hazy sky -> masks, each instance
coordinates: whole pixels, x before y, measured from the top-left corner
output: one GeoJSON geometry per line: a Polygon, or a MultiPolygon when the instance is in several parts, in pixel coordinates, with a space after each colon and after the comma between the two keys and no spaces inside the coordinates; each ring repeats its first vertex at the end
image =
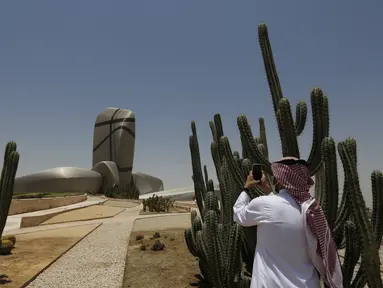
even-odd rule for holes
{"type": "MultiPolygon", "coordinates": [[[[210,147],[211,137],[208,123],[218,111],[223,118],[225,134],[229,137],[233,148],[239,149],[239,134],[235,118],[241,113],[245,113],[253,124],[253,132],[258,131],[257,117],[264,116],[272,159],[278,159],[281,150],[257,37],[257,26],[262,20],[268,25],[274,54],[284,94],[295,104],[299,100],[309,100],[309,93],[314,86],[320,86],[330,98],[331,134],[338,142],[351,135],[358,140],[359,169],[366,197],[371,198],[369,175],[373,169],[383,169],[382,154],[383,128],[382,100],[383,80],[382,1],[372,0],[365,3],[360,1],[222,1],[144,0],[134,1],[88,0],[34,1],[2,1],[0,7],[0,118],[1,124],[0,141],[3,146],[9,139],[17,141],[21,157],[18,176],[60,166],[91,167],[94,120],[98,113],[108,106],[131,109],[136,115],[136,145],[134,170],[160,177],[167,189],[191,185],[191,168],[188,142],[191,120],[196,120],[203,162],[208,165],[213,174],[210,147]]],[[[311,144],[312,131],[310,110],[308,126],[300,140],[302,153],[306,158],[311,144]]]]}

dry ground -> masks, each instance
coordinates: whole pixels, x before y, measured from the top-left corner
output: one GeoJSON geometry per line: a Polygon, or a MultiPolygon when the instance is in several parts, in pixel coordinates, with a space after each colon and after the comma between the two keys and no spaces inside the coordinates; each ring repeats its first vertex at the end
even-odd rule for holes
{"type": "Polygon", "coordinates": [[[128,208],[132,208],[137,206],[141,204],[136,200],[134,200],[135,202],[127,200],[108,200],[102,204],[105,206],[115,207],[128,208]]]}
{"type": "Polygon", "coordinates": [[[177,207],[173,207],[167,212],[149,212],[148,210],[146,211],[140,211],[139,215],[147,215],[158,214],[162,214],[179,213],[190,213],[190,211],[185,211],[187,210],[177,207]]]}
{"type": "Polygon", "coordinates": [[[98,226],[98,224],[93,224],[89,225],[84,225],[80,226],[48,230],[15,235],[17,240],[15,247],[12,251],[12,255],[0,255],[0,268],[1,274],[6,274],[11,282],[7,284],[1,285],[1,287],[10,288],[18,288],[33,277],[61,255],[69,249],[86,235],[98,226]]]}
{"type": "Polygon", "coordinates": [[[53,217],[39,225],[54,224],[68,222],[78,221],[82,221],[96,219],[107,218],[112,217],[120,213],[126,209],[122,208],[116,207],[111,207],[100,205],[91,206],[75,210],[62,213],[53,217]]]}
{"type": "Polygon", "coordinates": [[[130,239],[124,278],[123,288],[179,288],[192,287],[191,283],[199,282],[194,275],[199,273],[198,263],[188,250],[184,238],[184,229],[170,229],[168,230],[159,230],[160,236],[159,240],[165,244],[165,249],[161,251],[152,251],[151,248],[156,239],[150,239],[156,231],[140,231],[132,232],[130,239]],[[136,240],[136,235],[144,235],[144,240],[136,240]],[[146,248],[145,252],[139,248],[144,244],[146,248]]]}
{"type": "Polygon", "coordinates": [[[183,213],[181,214],[168,214],[160,215],[156,217],[152,217],[140,218],[135,220],[134,225],[132,231],[145,231],[177,229],[181,228],[183,229],[191,227],[191,219],[190,213],[183,213]]]}

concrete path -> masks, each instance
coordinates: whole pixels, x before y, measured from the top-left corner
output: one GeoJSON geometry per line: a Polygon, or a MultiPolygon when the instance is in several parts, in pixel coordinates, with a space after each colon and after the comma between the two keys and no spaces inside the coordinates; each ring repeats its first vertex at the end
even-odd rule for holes
{"type": "Polygon", "coordinates": [[[132,229],[136,230],[158,230],[170,228],[181,228],[190,226],[190,213],[177,213],[157,215],[138,215],[142,208],[142,204],[130,203],[126,201],[112,200],[105,202],[107,199],[99,197],[89,197],[86,201],[63,207],[39,211],[17,215],[9,216],[6,225],[5,234],[20,234],[93,224],[102,224],[61,257],[27,286],[31,287],[42,287],[46,288],[53,287],[57,288],[76,287],[120,288],[123,281],[127,250],[130,236],[132,229]],[[101,203],[107,206],[124,208],[123,212],[111,218],[97,219],[44,225],[25,228],[20,228],[21,217],[32,216],[90,206],[101,203]]]}
{"type": "Polygon", "coordinates": [[[70,205],[55,208],[20,214],[8,216],[6,224],[4,231],[4,234],[20,229],[21,219],[24,217],[43,215],[59,212],[72,210],[102,203],[106,201],[107,201],[107,199],[103,197],[88,196],[87,200],[77,203],[70,205]]]}
{"type": "Polygon", "coordinates": [[[102,225],[81,241],[73,248],[66,253],[56,262],[41,274],[28,286],[29,288],[38,287],[51,288],[80,287],[117,288],[121,287],[123,279],[129,238],[134,222],[142,207],[141,205],[135,207],[126,209],[125,211],[112,218],[98,220],[102,225]]]}
{"type": "MultiPolygon", "coordinates": [[[[102,225],[82,240],[74,247],[66,253],[28,285],[29,288],[40,287],[48,288],[51,287],[59,288],[72,287],[120,288],[123,281],[127,251],[130,236],[132,229],[157,230],[176,227],[180,228],[190,226],[190,213],[178,213],[163,215],[138,215],[142,209],[142,205],[135,205],[127,205],[125,211],[111,218],[72,222],[18,229],[11,232],[15,234],[28,233],[37,231],[67,227],[72,227],[90,224],[102,223],[102,225]]],[[[118,207],[124,206],[123,203],[116,203],[112,202],[104,204],[118,207]]]]}

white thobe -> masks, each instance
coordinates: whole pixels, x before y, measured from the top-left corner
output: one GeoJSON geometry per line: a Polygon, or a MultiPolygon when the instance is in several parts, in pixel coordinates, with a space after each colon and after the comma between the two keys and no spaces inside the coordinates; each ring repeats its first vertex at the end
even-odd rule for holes
{"type": "Polygon", "coordinates": [[[319,288],[319,278],[310,258],[308,251],[307,242],[305,234],[305,226],[304,219],[299,206],[286,190],[281,190],[277,195],[261,196],[256,198],[251,201],[246,192],[241,193],[234,206],[234,221],[242,226],[257,226],[257,242],[251,281],[251,288],[319,288]]]}

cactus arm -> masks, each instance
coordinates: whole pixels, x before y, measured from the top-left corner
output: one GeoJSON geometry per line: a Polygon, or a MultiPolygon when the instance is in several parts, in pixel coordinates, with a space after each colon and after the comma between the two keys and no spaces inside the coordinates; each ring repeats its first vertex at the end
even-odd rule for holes
{"type": "Polygon", "coordinates": [[[214,122],[216,129],[217,140],[218,140],[223,136],[224,136],[222,121],[220,114],[218,114],[218,113],[214,115],[214,122]]]}
{"type": "Polygon", "coordinates": [[[231,183],[232,177],[229,171],[227,162],[225,158],[223,158],[222,164],[221,168],[222,180],[219,184],[220,184],[221,200],[222,204],[221,208],[222,210],[222,214],[223,218],[222,221],[224,225],[228,225],[232,224],[233,220],[233,209],[231,193],[229,193],[233,191],[231,183]]]}
{"type": "Polygon", "coordinates": [[[203,196],[206,194],[204,182],[201,168],[201,164],[199,154],[198,141],[196,137],[196,135],[191,135],[189,141],[190,150],[191,154],[191,159],[193,171],[193,180],[196,200],[199,210],[203,219],[204,216],[204,209],[203,196]]]}
{"type": "MultiPolygon", "coordinates": [[[[260,140],[264,147],[264,153],[263,153],[266,158],[269,159],[269,155],[268,148],[267,139],[265,123],[263,118],[261,116],[259,119],[260,136],[260,140]]],[[[245,156],[244,158],[246,158],[245,156]]]]}
{"type": "Polygon", "coordinates": [[[191,228],[188,228],[184,230],[184,235],[185,241],[187,245],[189,251],[193,256],[198,257],[199,257],[199,255],[196,248],[195,247],[193,243],[191,228]]]}
{"type": "Polygon", "coordinates": [[[368,219],[365,202],[360,188],[358,174],[356,170],[356,166],[345,144],[339,142],[338,147],[339,156],[340,155],[345,175],[347,172],[350,176],[350,196],[352,207],[353,215],[358,232],[361,237],[361,244],[362,248],[361,253],[362,264],[367,275],[366,276],[367,282],[370,287],[382,287],[383,283],[380,274],[380,263],[378,251],[376,249],[375,241],[371,225],[368,219]]]}
{"type": "Polygon", "coordinates": [[[305,127],[307,119],[307,104],[303,101],[298,101],[297,105],[296,106],[295,128],[296,135],[299,136],[301,135],[305,127]]]}
{"type": "Polygon", "coordinates": [[[242,136],[243,136],[249,147],[249,151],[251,154],[251,158],[258,159],[263,168],[266,173],[271,175],[272,174],[271,169],[271,164],[268,159],[264,156],[260,150],[258,149],[257,144],[254,140],[251,130],[246,117],[245,115],[241,114],[242,115],[238,116],[237,121],[238,127],[242,136]]]}
{"type": "Polygon", "coordinates": [[[326,135],[323,123],[324,115],[323,94],[322,90],[318,88],[314,88],[311,93],[311,99],[313,122],[313,137],[311,149],[309,156],[307,161],[311,176],[317,172],[320,167],[322,159],[321,154],[321,146],[323,138],[329,136],[326,135]]]}
{"type": "Polygon", "coordinates": [[[323,95],[322,117],[323,115],[322,121],[323,127],[322,125],[323,131],[323,137],[328,137],[330,132],[330,128],[329,111],[329,107],[328,100],[327,96],[323,95]]]}
{"type": "Polygon", "coordinates": [[[206,232],[207,232],[205,240],[207,244],[207,253],[209,265],[211,269],[214,281],[215,287],[225,287],[221,283],[221,272],[220,270],[223,265],[221,266],[218,255],[219,255],[218,250],[217,239],[216,234],[217,236],[217,215],[215,211],[211,210],[207,210],[205,213],[206,232]]]}
{"type": "MultiPolygon", "coordinates": [[[[237,166],[236,163],[235,159],[231,151],[232,151],[230,145],[228,138],[226,136],[222,136],[220,140],[221,153],[223,154],[226,159],[229,167],[229,169],[233,176],[236,182],[239,187],[243,187],[244,183],[244,181],[243,176],[241,172],[240,167],[237,166]]],[[[233,194],[236,191],[232,191],[233,194]]]]}
{"type": "Polygon", "coordinates": [[[338,201],[339,193],[338,178],[337,169],[336,146],[334,141],[331,137],[326,137],[323,141],[322,147],[323,151],[325,177],[326,207],[326,216],[330,229],[333,230],[335,223],[337,215],[338,201]]]}
{"type": "Polygon", "coordinates": [[[375,238],[378,251],[382,242],[383,226],[383,175],[381,171],[374,170],[371,175],[371,179],[373,200],[373,205],[371,221],[372,226],[374,230],[375,238]]]}
{"type": "Polygon", "coordinates": [[[221,180],[221,175],[220,177],[221,171],[221,160],[219,154],[217,142],[212,141],[210,147],[213,160],[214,165],[216,172],[217,178],[220,183],[221,180]]]}
{"type": "Polygon", "coordinates": [[[0,186],[0,237],[1,237],[5,227],[6,221],[11,203],[13,194],[14,182],[18,166],[19,160],[19,154],[16,150],[16,142],[9,142],[6,147],[4,155],[4,159],[3,168],[1,173],[0,186]]]}
{"type": "Polygon", "coordinates": [[[324,177],[322,177],[324,170],[323,166],[322,164],[320,168],[315,175],[315,193],[315,197],[321,206],[322,206],[322,202],[323,194],[322,196],[323,185],[323,181],[324,177]]]}
{"type": "MultiPolygon", "coordinates": [[[[371,224],[374,232],[375,238],[376,248],[378,252],[381,244],[382,226],[381,217],[378,216],[379,213],[382,213],[381,208],[382,203],[383,199],[382,195],[383,181],[383,176],[381,172],[377,170],[372,172],[371,177],[372,194],[376,197],[373,196],[373,210],[371,220],[371,224]]],[[[352,284],[354,288],[364,287],[367,281],[367,273],[365,265],[363,261],[362,261],[361,265],[356,275],[352,284]]]]}
{"type": "Polygon", "coordinates": [[[215,121],[209,121],[209,124],[212,135],[213,141],[217,142],[218,141],[216,128],[214,122],[215,121]]]}
{"type": "Polygon", "coordinates": [[[288,143],[287,138],[285,134],[281,112],[279,109],[278,112],[276,114],[277,125],[278,127],[281,144],[282,151],[282,155],[288,155],[288,143]]]}
{"type": "Polygon", "coordinates": [[[359,258],[360,252],[359,241],[355,225],[352,221],[347,221],[345,224],[345,230],[346,246],[342,268],[343,276],[343,283],[344,287],[349,287],[353,276],[355,267],[359,258]]]}
{"type": "Polygon", "coordinates": [[[272,98],[273,106],[276,114],[278,110],[279,101],[283,98],[283,95],[278,75],[274,61],[272,50],[268,34],[267,26],[262,22],[258,27],[258,31],[259,43],[261,50],[263,58],[264,65],[269,86],[272,98]]]}
{"type": "Polygon", "coordinates": [[[203,168],[204,170],[204,176],[206,191],[208,191],[207,188],[209,184],[208,185],[209,179],[208,173],[207,168],[207,167],[205,164],[203,168]]]}
{"type": "Polygon", "coordinates": [[[240,251],[241,246],[240,227],[237,225],[232,225],[230,230],[230,234],[228,243],[227,248],[228,253],[227,257],[228,263],[227,270],[227,278],[226,282],[231,286],[228,287],[235,287],[236,282],[240,279],[241,274],[242,270],[242,260],[240,251]]]}
{"type": "Polygon", "coordinates": [[[289,101],[285,98],[282,98],[279,103],[279,107],[280,115],[282,122],[283,130],[286,138],[288,150],[287,148],[287,154],[283,155],[284,157],[288,156],[293,157],[300,158],[300,156],[297,138],[295,129],[294,122],[289,101]]]}
{"type": "MultiPolygon", "coordinates": [[[[190,147],[192,156],[193,172],[194,180],[203,183],[203,179],[202,168],[200,157],[200,152],[197,133],[196,130],[196,126],[194,121],[191,122],[192,134],[190,138],[190,147]]],[[[203,196],[206,192],[203,188],[202,192],[203,196]]],[[[206,187],[201,187],[204,188],[206,187]]]]}
{"type": "Polygon", "coordinates": [[[349,196],[350,191],[349,186],[349,182],[350,180],[348,175],[344,175],[344,180],[343,191],[340,206],[339,204],[337,218],[335,222],[335,227],[333,230],[333,237],[338,249],[341,249],[345,243],[343,243],[344,238],[343,240],[344,225],[347,220],[350,216],[352,211],[349,196]]]}

